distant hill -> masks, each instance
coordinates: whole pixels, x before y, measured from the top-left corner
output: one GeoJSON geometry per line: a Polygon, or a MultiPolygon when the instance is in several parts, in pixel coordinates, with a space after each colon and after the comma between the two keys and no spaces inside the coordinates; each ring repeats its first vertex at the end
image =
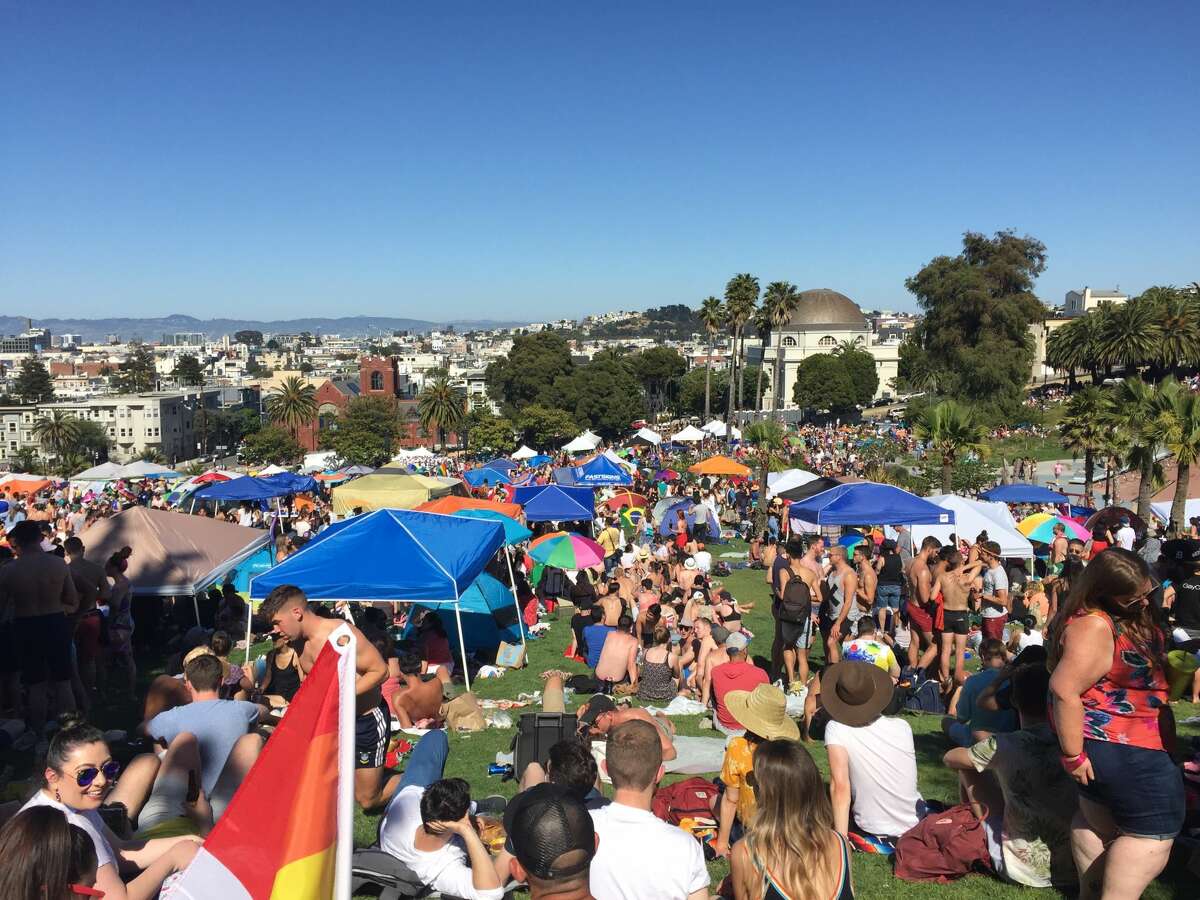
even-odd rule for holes
{"type": "MultiPolygon", "coordinates": [[[[396,331],[426,333],[453,325],[456,331],[511,327],[528,323],[481,320],[460,320],[441,322],[403,318],[360,316],[332,318],[306,318],[266,321],[231,319],[199,319],[188,315],[174,314],[158,318],[108,318],[100,319],[64,318],[33,318],[34,327],[49,328],[52,334],[79,334],[86,340],[104,340],[108,334],[117,334],[122,341],[138,338],[147,341],[157,341],[165,334],[180,332],[202,332],[212,339],[246,329],[272,333],[297,333],[305,331],[315,334],[366,335],[390,335],[396,331]]],[[[25,317],[0,316],[0,335],[16,334],[26,330],[25,317]]]]}

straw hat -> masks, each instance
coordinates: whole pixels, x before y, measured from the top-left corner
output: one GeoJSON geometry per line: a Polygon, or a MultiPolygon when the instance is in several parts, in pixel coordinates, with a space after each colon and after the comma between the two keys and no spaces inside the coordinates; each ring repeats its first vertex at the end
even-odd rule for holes
{"type": "Polygon", "coordinates": [[[780,739],[799,740],[800,734],[798,726],[786,713],[786,696],[780,688],[769,684],[760,684],[752,691],[731,691],[725,695],[725,706],[737,722],[748,730],[768,740],[780,739]]]}
{"type": "Polygon", "coordinates": [[[821,703],[834,721],[852,727],[864,726],[877,718],[893,697],[894,689],[889,674],[873,664],[860,661],[844,661],[827,668],[821,678],[821,703]]]}

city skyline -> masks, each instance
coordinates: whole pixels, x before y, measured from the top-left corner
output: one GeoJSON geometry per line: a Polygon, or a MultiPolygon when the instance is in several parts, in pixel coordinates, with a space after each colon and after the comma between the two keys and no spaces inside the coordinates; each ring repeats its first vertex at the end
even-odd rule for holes
{"type": "Polygon", "coordinates": [[[737,271],[843,292],[864,308],[916,309],[902,282],[935,256],[957,253],[962,232],[1012,229],[1045,242],[1050,263],[1036,290],[1048,305],[1084,285],[1136,294],[1155,283],[1187,284],[1200,274],[1195,70],[1188,41],[1200,19],[1195,5],[1067,4],[995,11],[865,4],[835,12],[768,3],[733,11],[717,4],[615,4],[602,8],[408,10],[369,5],[333,15],[304,3],[176,9],[149,4],[109,9],[46,5],[0,11],[0,106],[11,126],[0,151],[0,304],[6,313],[56,318],[154,317],[173,313],[266,320],[341,315],[538,321],[678,303],[696,306],[737,271]]]}

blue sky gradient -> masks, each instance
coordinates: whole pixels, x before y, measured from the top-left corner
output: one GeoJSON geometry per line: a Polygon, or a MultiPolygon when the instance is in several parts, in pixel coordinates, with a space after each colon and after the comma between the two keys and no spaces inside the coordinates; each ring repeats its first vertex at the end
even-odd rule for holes
{"type": "Polygon", "coordinates": [[[934,256],[956,252],[962,231],[1014,228],[1046,242],[1050,261],[1038,292],[1053,303],[1074,286],[1143,288],[1200,279],[1200,85],[1195,53],[1200,5],[1194,2],[1013,4],[913,3],[852,4],[652,2],[400,3],[4,3],[0,16],[0,307],[10,315],[147,316],[177,312],[262,318],[359,314],[452,318],[534,319],[679,302],[696,305],[735,272],[841,290],[866,307],[913,308],[902,281],[934,256]]]}

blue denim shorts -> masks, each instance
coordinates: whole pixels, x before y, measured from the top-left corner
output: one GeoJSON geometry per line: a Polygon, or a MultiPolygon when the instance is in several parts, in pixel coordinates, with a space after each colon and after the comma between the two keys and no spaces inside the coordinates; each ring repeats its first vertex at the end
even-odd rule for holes
{"type": "Polygon", "coordinates": [[[1183,825],[1186,810],[1182,773],[1167,752],[1111,742],[1087,739],[1083,746],[1093,768],[1095,779],[1087,785],[1079,788],[1081,794],[1109,811],[1120,833],[1127,836],[1163,840],[1170,840],[1176,837],[1183,825]]]}
{"type": "Polygon", "coordinates": [[[899,610],[901,597],[901,590],[899,585],[891,584],[878,584],[876,590],[873,611],[878,612],[888,609],[899,610]]]}

